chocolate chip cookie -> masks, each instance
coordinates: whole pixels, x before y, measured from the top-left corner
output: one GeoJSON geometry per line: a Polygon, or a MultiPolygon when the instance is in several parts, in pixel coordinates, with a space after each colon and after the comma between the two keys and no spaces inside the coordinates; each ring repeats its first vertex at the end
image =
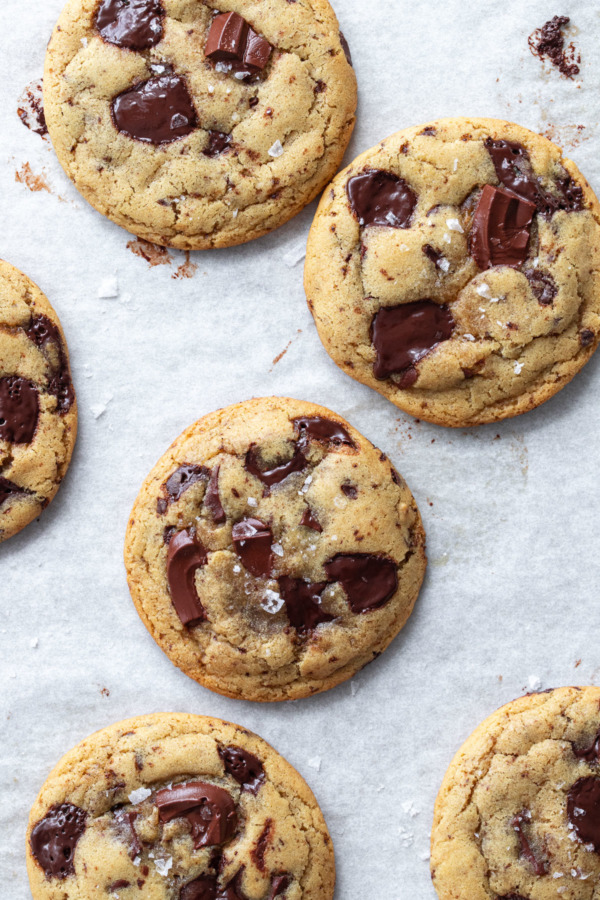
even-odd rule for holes
{"type": "Polygon", "coordinates": [[[600,873],[600,687],[559,689],[527,696],[506,705],[481,724],[460,749],[447,772],[437,800],[432,834],[431,875],[440,900],[548,900],[563,897],[572,900],[594,900],[598,895],[600,873]]]}
{"type": "Polygon", "coordinates": [[[292,699],[318,693],[346,680],[381,653],[404,625],[416,600],[426,566],[423,529],[414,498],[387,458],[338,415],[314,404],[281,398],[253,400],[210,414],[191,426],[174,443],[146,479],[131,514],[125,546],[125,561],[132,598],[149,632],[177,666],[206,687],[232,697],[261,701],[292,699]]]}
{"type": "Polygon", "coordinates": [[[229,246],[259,237],[287,221],[313,199],[337,171],[353,129],[356,105],[356,80],[335,14],[326,0],[260,0],[252,3],[224,0],[68,0],[49,45],[44,78],[44,104],[49,133],[60,162],[83,196],[99,211],[132,233],[150,241],[187,250],[229,246]]]}
{"type": "Polygon", "coordinates": [[[576,374],[596,350],[600,328],[600,206],[591,189],[574,164],[552,142],[517,125],[490,119],[447,119],[399,132],[357,158],[325,191],[309,236],[305,275],[307,299],[326,350],[346,373],[380,392],[403,410],[434,423],[456,427],[492,422],[525,412],[551,398],[576,374]]]}
{"type": "Polygon", "coordinates": [[[55,311],[38,287],[14,267],[0,260],[0,542],[13,536],[38,516],[54,497],[69,466],[77,431],[77,409],[64,334],[55,311]]]}
{"type": "Polygon", "coordinates": [[[31,811],[27,836],[27,862],[33,900],[136,900],[141,897],[158,900],[332,900],[335,877],[333,846],[315,797],[299,774],[266,742],[242,728],[220,720],[185,714],[157,714],[129,719],[92,735],[66,754],[47,779],[31,811]]]}

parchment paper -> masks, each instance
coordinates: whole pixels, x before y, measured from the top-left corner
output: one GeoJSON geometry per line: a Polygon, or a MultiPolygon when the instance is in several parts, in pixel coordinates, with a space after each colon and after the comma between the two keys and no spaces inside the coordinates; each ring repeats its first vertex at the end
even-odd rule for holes
{"type": "MultiPolygon", "coordinates": [[[[44,51],[63,0],[3,0],[0,64],[0,192],[2,211],[0,254],[39,283],[57,309],[67,335],[80,409],[80,432],[72,468],[58,496],[40,520],[0,547],[0,894],[10,900],[31,898],[23,860],[27,812],[52,765],[81,738],[110,723],[135,714],[168,710],[215,715],[240,723],[265,737],[306,777],[321,804],[334,838],[338,868],[337,900],[434,900],[428,869],[428,841],[435,795],[451,757],[473,728],[496,707],[528,690],[573,683],[599,683],[598,617],[600,498],[598,490],[600,355],[546,407],[497,426],[454,432],[414,421],[378,395],[341,374],[323,350],[306,306],[302,285],[302,257],[315,203],[280,231],[238,249],[185,255],[174,251],[153,267],[126,247],[133,238],[92,210],[64,177],[48,142],[23,127],[15,111],[25,84],[42,74],[44,51]],[[127,516],[144,477],[174,438],[198,416],[250,396],[285,395],[316,401],[341,413],[388,454],[414,490],[427,528],[430,568],[412,620],[389,650],[351,682],[313,699],[269,707],[227,700],[202,688],[173,667],[147,634],[130,600],[121,559],[127,516]]],[[[479,0],[335,0],[336,11],[353,53],[360,94],[359,119],[346,161],[400,128],[448,115],[486,115],[510,119],[551,136],[573,156],[596,190],[600,192],[600,13],[586,0],[479,0]],[[571,15],[582,64],[580,77],[569,82],[530,54],[526,37],[555,14],[571,15]]]]}

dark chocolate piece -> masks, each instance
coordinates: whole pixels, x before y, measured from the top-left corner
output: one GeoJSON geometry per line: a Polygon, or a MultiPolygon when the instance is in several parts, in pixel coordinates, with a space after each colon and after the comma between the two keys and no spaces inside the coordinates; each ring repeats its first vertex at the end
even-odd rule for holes
{"type": "Polygon", "coordinates": [[[577,748],[573,742],[572,744],[573,752],[576,758],[585,761],[591,765],[600,762],[600,730],[599,730],[592,742],[587,748],[577,748]]]}
{"type": "Polygon", "coordinates": [[[205,496],[205,504],[211,513],[213,520],[216,524],[223,524],[226,520],[226,514],[222,506],[219,493],[218,479],[219,481],[220,464],[213,468],[207,488],[205,496]]]}
{"type": "Polygon", "coordinates": [[[112,112],[115,125],[120,132],[136,140],[157,145],[174,141],[191,133],[197,127],[197,117],[193,102],[183,78],[172,73],[152,78],[127,90],[116,97],[112,103],[112,112]]]}
{"type": "Polygon", "coordinates": [[[198,878],[193,881],[188,883],[181,888],[179,896],[179,900],[216,900],[217,884],[216,876],[207,876],[205,875],[198,878]]]}
{"type": "Polygon", "coordinates": [[[356,445],[347,430],[339,423],[329,419],[319,416],[312,417],[300,417],[293,420],[294,428],[304,444],[309,440],[331,443],[335,446],[346,445],[356,449],[356,445]]]}
{"type": "Polygon", "coordinates": [[[358,495],[358,490],[356,486],[348,482],[346,482],[341,485],[341,489],[344,494],[350,499],[355,500],[358,495]]]}
{"type": "Polygon", "coordinates": [[[436,267],[443,271],[443,269],[441,265],[441,261],[445,259],[443,253],[439,251],[434,248],[429,244],[425,244],[422,249],[425,255],[436,267]]]}
{"type": "Polygon", "coordinates": [[[315,516],[314,512],[308,507],[304,512],[300,522],[300,524],[311,529],[320,533],[324,530],[315,516]]]}
{"type": "Polygon", "coordinates": [[[546,861],[538,859],[535,854],[524,831],[524,825],[530,820],[531,816],[528,811],[523,811],[514,817],[511,821],[511,826],[517,834],[520,846],[520,856],[527,860],[536,875],[541,876],[547,873],[548,867],[546,861]]]}
{"type": "Polygon", "coordinates": [[[291,876],[284,874],[274,876],[271,886],[271,891],[269,895],[269,900],[275,900],[275,898],[283,896],[292,883],[292,879],[291,876]]]}
{"type": "Polygon", "coordinates": [[[265,864],[264,859],[270,840],[273,824],[272,819],[268,818],[265,822],[263,829],[255,845],[250,851],[250,855],[257,868],[264,873],[265,871],[265,864]]]}
{"type": "Polygon", "coordinates": [[[580,72],[579,64],[580,56],[571,42],[566,48],[562,28],[569,25],[571,18],[564,16],[554,16],[551,20],[547,21],[541,28],[537,29],[529,36],[528,41],[531,52],[540,58],[547,57],[550,61],[565,77],[572,78],[580,72]]]}
{"type": "Polygon", "coordinates": [[[215,900],[248,900],[242,889],[243,866],[234,877],[218,894],[215,900]]]}
{"type": "Polygon", "coordinates": [[[340,30],[339,34],[339,38],[344,54],[349,65],[353,67],[353,62],[351,53],[349,45],[347,40],[344,34],[340,30]]]}
{"type": "Polygon", "coordinates": [[[505,188],[522,198],[534,204],[541,215],[549,219],[557,210],[576,211],[583,209],[583,191],[566,172],[562,178],[558,178],[555,183],[557,197],[545,190],[533,170],[528,152],[519,142],[493,139],[489,136],[484,143],[491,157],[498,179],[505,188]]]}
{"type": "Polygon", "coordinates": [[[29,492],[5,478],[0,476],[0,506],[12,496],[25,495],[29,493],[29,492]]]}
{"type": "Polygon", "coordinates": [[[377,225],[398,228],[407,228],[410,224],[411,218],[418,198],[405,181],[392,173],[381,170],[368,170],[362,174],[354,177],[347,182],[346,190],[350,205],[361,226],[377,225]]]}
{"type": "Polygon", "coordinates": [[[212,158],[216,158],[224,152],[230,147],[232,140],[232,135],[213,130],[209,130],[208,137],[208,142],[207,146],[203,152],[205,156],[212,158]]]}
{"type": "Polygon", "coordinates": [[[596,853],[600,853],[600,778],[589,776],[580,779],[571,787],[567,799],[567,815],[582,843],[591,845],[596,853]]]}
{"type": "MultiPolygon", "coordinates": [[[[120,809],[115,813],[115,819],[118,823],[126,828],[130,838],[130,844],[129,855],[131,859],[134,859],[142,853],[143,848],[136,830],[134,823],[138,814],[134,811],[127,811],[120,809]]],[[[137,758],[136,760],[136,769],[137,767],[137,758]]]]}
{"type": "Polygon", "coordinates": [[[365,554],[338,554],[326,563],[324,567],[328,578],[332,582],[339,582],[346,593],[348,602],[353,612],[357,614],[364,613],[382,607],[392,598],[398,588],[397,564],[388,557],[365,554]]]}
{"type": "Polygon", "coordinates": [[[245,789],[256,796],[265,779],[264,767],[259,759],[248,751],[236,746],[219,747],[219,754],[224,764],[226,771],[245,789]]]}
{"type": "Polygon", "coordinates": [[[593,343],[595,336],[594,332],[588,329],[583,329],[579,335],[580,342],[583,347],[586,347],[593,343]]]}
{"type": "Polygon", "coordinates": [[[506,190],[485,184],[474,215],[470,239],[470,251],[478,266],[482,269],[503,265],[518,268],[524,263],[527,256],[531,225],[536,209],[535,204],[506,190]]]}
{"type": "Polygon", "coordinates": [[[523,271],[529,282],[532,292],[541,306],[546,306],[551,305],[558,291],[557,285],[550,274],[538,269],[523,271]]]}
{"type": "Polygon", "coordinates": [[[117,46],[138,51],[148,49],[159,43],[163,36],[163,24],[164,10],[162,4],[159,0],[103,0],[100,5],[96,17],[96,26],[102,37],[106,41],[117,46]]]}
{"type": "Polygon", "coordinates": [[[201,782],[190,782],[161,790],[156,793],[154,801],[159,811],[159,820],[164,823],[180,817],[186,818],[192,827],[192,837],[195,849],[223,844],[234,835],[237,825],[237,814],[233,799],[227,791],[215,785],[201,782]]]}
{"type": "Polygon", "coordinates": [[[244,566],[249,572],[257,577],[267,577],[271,575],[272,565],[272,553],[271,549],[273,540],[272,532],[269,526],[254,518],[247,518],[233,526],[232,535],[235,550],[244,566]]]}
{"type": "Polygon", "coordinates": [[[336,617],[323,611],[320,605],[321,594],[327,586],[327,582],[313,583],[308,583],[301,579],[293,578],[289,576],[283,576],[278,579],[281,594],[286,604],[286,609],[290,624],[300,632],[306,632],[315,628],[320,624],[332,621],[336,617]]]}
{"type": "Polygon", "coordinates": [[[0,439],[12,443],[30,444],[36,431],[39,414],[39,397],[37,389],[29,380],[16,376],[0,378],[0,439]]]}
{"type": "Polygon", "coordinates": [[[241,74],[252,75],[259,73],[266,67],[271,54],[272,48],[269,42],[251,28],[246,20],[236,12],[220,13],[213,19],[206,43],[205,54],[211,61],[230,64],[232,70],[241,74]]]}
{"type": "Polygon", "coordinates": [[[304,455],[301,447],[296,447],[293,457],[287,462],[268,470],[264,470],[259,467],[258,460],[258,453],[255,445],[251,445],[245,457],[245,467],[247,471],[259,479],[264,484],[270,487],[283,481],[292,473],[301,471],[307,466],[307,461],[304,455]]]}
{"type": "Polygon", "coordinates": [[[206,612],[198,596],[195,584],[195,574],[197,569],[205,565],[207,561],[207,552],[196,540],[192,531],[188,529],[178,532],[169,540],[167,555],[167,576],[172,602],[176,612],[183,624],[192,626],[207,620],[206,612]]]}
{"type": "Polygon", "coordinates": [[[48,342],[54,343],[57,347],[58,353],[58,364],[54,366],[47,390],[56,397],[59,414],[65,414],[71,407],[75,399],[67,357],[61,335],[58,328],[50,319],[43,315],[33,316],[26,333],[30,340],[41,349],[48,342]]]}
{"type": "Polygon", "coordinates": [[[116,892],[117,890],[129,887],[131,883],[124,879],[119,879],[111,884],[108,888],[108,892],[116,892]]]}
{"type": "Polygon", "coordinates": [[[51,808],[43,819],[37,822],[32,831],[30,841],[32,853],[48,878],[58,878],[63,879],[74,873],[74,856],[77,843],[85,831],[87,814],[83,809],[68,803],[64,803],[51,808]]]}
{"type": "Polygon", "coordinates": [[[371,331],[372,341],[377,354],[374,366],[375,378],[384,379],[392,374],[413,371],[415,377],[407,379],[409,383],[400,385],[406,388],[417,379],[416,364],[440,343],[449,339],[454,331],[454,321],[448,306],[439,305],[429,300],[423,300],[392,307],[382,307],[374,317],[371,331]]]}
{"type": "Polygon", "coordinates": [[[162,489],[165,495],[165,502],[158,508],[159,513],[164,513],[168,505],[179,500],[183,493],[188,490],[191,486],[199,481],[206,481],[210,474],[208,469],[202,465],[190,464],[186,463],[179,467],[167,480],[163,485],[162,489]]]}

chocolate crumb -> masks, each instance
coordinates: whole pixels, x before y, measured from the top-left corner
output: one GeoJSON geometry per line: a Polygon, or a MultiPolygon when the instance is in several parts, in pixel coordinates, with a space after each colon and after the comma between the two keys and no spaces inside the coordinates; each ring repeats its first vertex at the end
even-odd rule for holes
{"type": "Polygon", "coordinates": [[[572,43],[565,46],[565,39],[561,28],[568,26],[570,22],[570,18],[566,16],[555,16],[537,29],[529,36],[528,41],[531,52],[542,60],[546,56],[554,66],[567,78],[571,79],[580,72],[579,64],[581,60],[580,55],[572,43]]]}

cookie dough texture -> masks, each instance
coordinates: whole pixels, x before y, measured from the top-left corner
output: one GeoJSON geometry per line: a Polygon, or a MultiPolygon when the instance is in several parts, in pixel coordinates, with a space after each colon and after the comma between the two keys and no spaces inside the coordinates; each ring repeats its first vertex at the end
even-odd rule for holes
{"type": "Polygon", "coordinates": [[[457,118],[438,121],[399,132],[363,154],[337,176],[324,194],[309,236],[305,274],[306,295],[323,344],[337,365],[352,377],[374,388],[403,410],[439,425],[460,426],[487,423],[526,412],[554,396],[581,368],[596,350],[600,328],[600,209],[596,197],[574,163],[562,157],[561,150],[545,138],[519,126],[498,120],[457,118]],[[470,241],[474,211],[484,185],[501,186],[485,142],[488,138],[519,143],[529,155],[533,181],[555,198],[558,183],[571,177],[581,192],[582,210],[559,209],[550,216],[535,213],[525,263],[519,267],[496,265],[482,271],[471,254],[470,241]],[[454,321],[454,333],[423,356],[415,366],[408,384],[400,373],[377,379],[374,374],[376,354],[371,335],[372,321],[380,309],[427,299],[448,308],[454,321]],[[346,190],[350,178],[369,170],[383,170],[403,179],[416,195],[416,206],[406,227],[361,226],[350,205],[346,190]],[[555,297],[536,297],[547,283],[554,284],[555,297]]]}
{"type": "Polygon", "coordinates": [[[326,690],[351,677],[384,650],[406,622],[414,606],[425,571],[425,535],[412,493],[384,455],[337,414],[310,403],[278,397],[245,402],[207,415],[189,428],[177,439],[146,479],[132,512],[126,537],[125,560],[130,590],[138,612],[153,637],[176,665],[207,688],[232,697],[261,701],[295,699],[326,690]],[[182,529],[191,529],[207,553],[207,563],[195,571],[195,587],[206,612],[206,620],[196,625],[183,625],[173,605],[167,574],[168,542],[182,529]],[[350,605],[344,587],[326,572],[327,562],[339,554],[361,554],[390,567],[397,584],[383,604],[357,612],[350,605]],[[232,528],[251,516],[272,531],[271,573],[251,573],[232,542],[232,528]],[[345,432],[350,443],[338,444],[312,439],[304,446],[296,425],[298,417],[316,417],[345,432]],[[315,587],[319,596],[307,601],[311,612],[328,620],[313,624],[302,597],[295,612],[302,621],[292,626],[293,615],[283,597],[286,576],[315,587]],[[248,451],[256,452],[260,468],[270,470],[296,459],[301,446],[305,463],[278,482],[268,487],[247,468],[248,451]],[[166,504],[166,484],[173,474],[192,464],[207,468],[207,475],[166,504]],[[216,525],[207,504],[207,479],[217,470],[223,521],[216,525]],[[303,524],[308,513],[321,531],[303,524]]]}
{"type": "Polygon", "coordinates": [[[95,733],[66,754],[49,776],[32,808],[27,835],[27,863],[33,900],[100,900],[104,898],[163,900],[216,897],[237,900],[265,900],[276,896],[284,900],[329,900],[333,895],[335,875],[333,848],[323,816],[310,789],[298,773],[262,739],[240,727],[220,720],[187,714],[156,714],[132,718],[95,733]],[[208,843],[197,849],[185,813],[166,822],[160,820],[156,800],[158,791],[183,784],[200,783],[225,791],[234,810],[234,833],[221,844],[208,843]],[[36,825],[65,804],[84,812],[74,815],[86,821],[66,863],[67,875],[47,875],[32,851],[36,846],[36,825]],[[250,790],[229,772],[222,754],[228,748],[250,754],[263,772],[257,790],[250,790]],[[273,885],[287,883],[287,889],[275,895],[273,885]],[[196,891],[184,886],[204,877],[196,891]]]}
{"type": "Polygon", "coordinates": [[[234,245],[259,237],[287,221],[312,200],[337,171],[354,126],[356,102],[356,78],[341,45],[337,18],[325,0],[164,0],[163,37],[156,46],[140,51],[115,46],[102,39],[95,24],[99,0],[68,0],[49,44],[44,77],[44,104],[49,132],[60,162],[83,196],[99,211],[129,231],[152,242],[190,250],[234,245]],[[136,140],[116,130],[110,107],[115,97],[166,68],[184,79],[197,114],[197,127],[187,136],[159,146],[136,140]],[[207,36],[215,10],[240,13],[274,48],[264,73],[248,83],[220,70],[204,54],[207,36]],[[212,158],[204,154],[210,143],[209,131],[231,135],[231,147],[212,158]]]}
{"type": "Polygon", "coordinates": [[[600,688],[561,688],[521,698],[501,708],[479,726],[456,755],[444,779],[436,802],[432,837],[431,864],[433,883],[441,900],[555,900],[558,896],[573,900],[596,900],[600,892],[600,846],[596,849],[581,841],[568,816],[568,799],[574,784],[591,776],[599,785],[600,709],[600,688]]]}
{"type": "Polygon", "coordinates": [[[77,406],[71,382],[66,342],[56,313],[43,293],[29,278],[7,263],[0,260],[0,542],[13,536],[38,516],[54,497],[69,466],[77,431],[77,406]]]}

